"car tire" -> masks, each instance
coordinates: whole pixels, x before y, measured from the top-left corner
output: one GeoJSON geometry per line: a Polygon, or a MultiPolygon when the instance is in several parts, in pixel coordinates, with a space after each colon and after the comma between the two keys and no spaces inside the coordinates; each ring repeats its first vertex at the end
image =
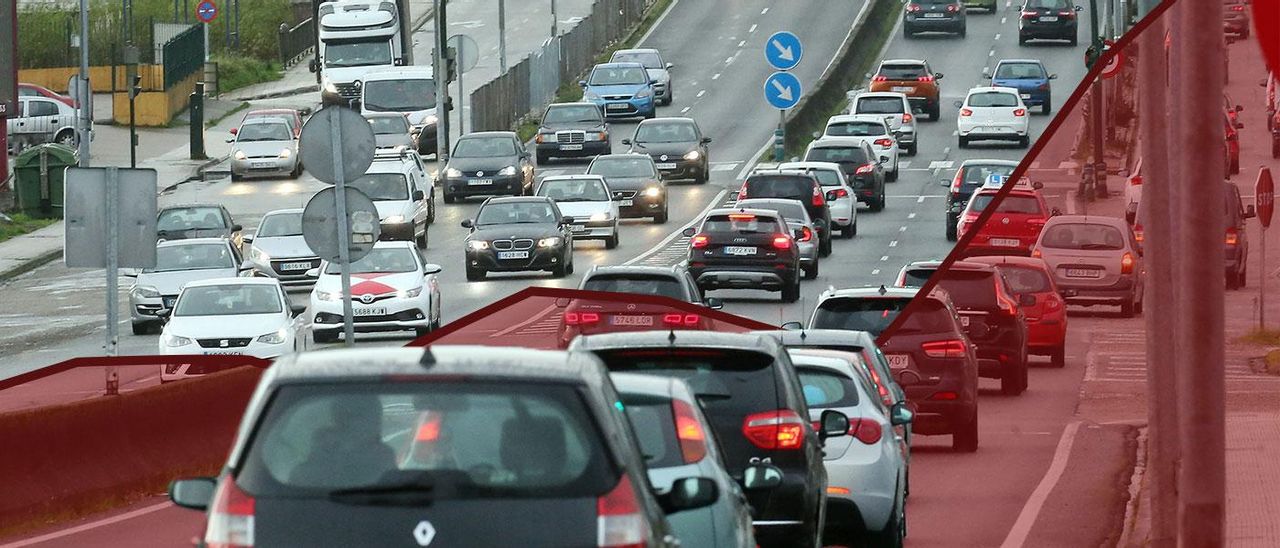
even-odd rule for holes
{"type": "Polygon", "coordinates": [[[433,193],[429,198],[428,205],[428,212],[426,222],[429,225],[434,223],[436,215],[436,209],[434,197],[433,193]]]}
{"type": "Polygon", "coordinates": [[[829,233],[825,239],[821,238],[819,240],[819,253],[820,257],[827,257],[831,255],[832,251],[832,241],[829,233]]]}
{"type": "Polygon", "coordinates": [[[645,114],[644,117],[646,119],[652,119],[656,117],[656,106],[655,109],[645,114]]]}
{"type": "Polygon", "coordinates": [[[654,224],[664,224],[668,221],[669,213],[667,207],[663,206],[665,207],[658,213],[654,215],[653,220],[654,224]]]}
{"type": "Polygon", "coordinates": [[[317,331],[313,330],[312,335],[313,341],[317,344],[323,344],[335,342],[339,339],[337,330],[331,330],[317,331]]]}
{"type": "MultiPolygon", "coordinates": [[[[906,533],[906,523],[905,514],[902,510],[902,503],[895,503],[891,515],[883,530],[869,534],[865,545],[874,548],[900,548],[904,545],[906,533]]],[[[850,546],[859,545],[855,543],[850,546]]]]}
{"type": "Polygon", "coordinates": [[[959,29],[958,33],[957,33],[959,37],[963,39],[967,36],[967,25],[963,24],[962,24],[959,29]]]}
{"type": "Polygon", "coordinates": [[[930,120],[935,122],[939,120],[940,116],[940,105],[935,101],[934,105],[927,110],[930,116],[930,120]]]}
{"type": "Polygon", "coordinates": [[[947,241],[957,241],[958,237],[958,228],[955,222],[952,222],[949,218],[945,220],[946,224],[945,231],[947,241]]]}
{"type": "Polygon", "coordinates": [[[1019,139],[1018,144],[1019,148],[1023,148],[1024,149],[1029,148],[1030,144],[1030,140],[1029,136],[1024,136],[1019,139]]]}
{"type": "Polygon", "coordinates": [[[615,231],[614,235],[609,238],[605,240],[605,248],[611,250],[617,248],[620,238],[617,232],[617,228],[615,225],[615,231]]]}
{"type": "Polygon", "coordinates": [[[1230,169],[1229,173],[1233,175],[1240,173],[1240,169],[1239,160],[1238,156],[1231,158],[1230,165],[1230,169]]]}
{"type": "Polygon", "coordinates": [[[913,142],[907,147],[907,152],[909,156],[916,156],[918,148],[918,143],[913,142]]]}
{"type": "Polygon", "coordinates": [[[1242,288],[1246,287],[1247,283],[1247,264],[1243,264],[1237,275],[1237,287],[1242,288]]]}
{"type": "Polygon", "coordinates": [[[1135,301],[1130,301],[1120,304],[1120,313],[1121,317],[1126,318],[1133,318],[1135,314],[1135,301]]]}
{"type": "Polygon", "coordinates": [[[231,170],[230,175],[230,180],[234,182],[240,181],[244,178],[233,170],[231,170]]]}
{"type": "Polygon", "coordinates": [[[427,327],[415,328],[415,338],[420,337],[427,336],[432,330],[432,326],[427,327]]]}
{"type": "Polygon", "coordinates": [[[1078,45],[1078,36],[1074,34],[1073,35],[1069,37],[1069,42],[1072,47],[1074,47],[1078,45]]]}
{"type": "Polygon", "coordinates": [[[800,282],[797,276],[797,278],[787,285],[783,287],[781,298],[784,303],[793,303],[798,301],[800,296],[800,282]]]}
{"type": "Polygon", "coordinates": [[[871,212],[879,212],[883,210],[885,206],[885,198],[882,194],[882,196],[878,198],[876,202],[870,205],[871,212]]]}
{"type": "Polygon", "coordinates": [[[536,160],[536,165],[541,166],[548,163],[550,159],[549,156],[541,152],[535,152],[536,160]]]}
{"type": "Polygon", "coordinates": [[[913,38],[915,33],[908,25],[904,24],[903,27],[903,36],[908,39],[913,38]]]}
{"type": "Polygon", "coordinates": [[[1041,115],[1051,115],[1052,111],[1051,97],[1046,97],[1043,104],[1041,106],[1041,115]]]}
{"type": "Polygon", "coordinates": [[[1050,355],[1051,365],[1057,368],[1061,368],[1065,367],[1065,343],[1058,346],[1053,349],[1050,355]]]}
{"type": "Polygon", "coordinates": [[[414,241],[418,248],[424,250],[428,248],[429,239],[427,227],[424,224],[421,236],[416,236],[415,234],[414,241]]]}
{"type": "Polygon", "coordinates": [[[133,335],[145,335],[150,333],[152,325],[148,322],[134,322],[131,324],[132,330],[133,335]]]}
{"type": "Polygon", "coordinates": [[[469,281],[477,281],[484,280],[486,276],[487,272],[482,268],[466,267],[466,279],[469,281]]]}
{"type": "Polygon", "coordinates": [[[819,273],[819,263],[815,261],[808,267],[803,268],[804,279],[811,280],[817,278],[819,273]]]}
{"type": "Polygon", "coordinates": [[[959,426],[952,434],[952,447],[953,451],[971,453],[976,451],[978,447],[979,436],[978,427],[978,414],[975,412],[971,418],[963,424],[959,426]]]}
{"type": "Polygon", "coordinates": [[[452,196],[446,191],[442,191],[443,201],[447,204],[452,204],[456,202],[456,198],[452,196]]]}
{"type": "Polygon", "coordinates": [[[1001,391],[1004,396],[1017,396],[1021,394],[1025,391],[1027,382],[1027,366],[1026,361],[1024,358],[1020,363],[1015,366],[1011,364],[1003,374],[1001,380],[1001,391]]]}
{"type": "Polygon", "coordinates": [[[558,278],[564,278],[570,274],[569,265],[565,262],[562,261],[555,266],[551,270],[553,277],[558,278]]]}
{"type": "Polygon", "coordinates": [[[896,182],[899,178],[899,170],[896,159],[895,162],[894,169],[886,174],[886,180],[892,182],[896,182]]]}
{"type": "Polygon", "coordinates": [[[1018,41],[1019,45],[1026,45],[1028,41],[1027,37],[1024,35],[1020,34],[1018,38],[1018,41]]]}
{"type": "Polygon", "coordinates": [[[969,144],[968,138],[963,136],[958,136],[958,148],[967,148],[969,144]]]}

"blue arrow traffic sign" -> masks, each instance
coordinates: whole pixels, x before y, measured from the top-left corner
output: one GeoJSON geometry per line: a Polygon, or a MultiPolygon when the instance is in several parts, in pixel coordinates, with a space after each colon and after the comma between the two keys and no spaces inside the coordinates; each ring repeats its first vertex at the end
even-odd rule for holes
{"type": "Polygon", "coordinates": [[[204,0],[199,2],[196,8],[196,18],[203,23],[209,23],[216,18],[218,10],[216,4],[210,0],[204,0]]]}
{"type": "Polygon", "coordinates": [[[794,107],[799,101],[802,94],[802,87],[798,77],[788,72],[776,72],[765,80],[764,89],[765,100],[773,107],[784,110],[794,107]]]}
{"type": "Polygon", "coordinates": [[[785,71],[794,68],[801,60],[803,49],[800,39],[793,33],[785,31],[781,31],[771,35],[765,44],[765,52],[766,58],[771,66],[778,70],[785,71]]]}

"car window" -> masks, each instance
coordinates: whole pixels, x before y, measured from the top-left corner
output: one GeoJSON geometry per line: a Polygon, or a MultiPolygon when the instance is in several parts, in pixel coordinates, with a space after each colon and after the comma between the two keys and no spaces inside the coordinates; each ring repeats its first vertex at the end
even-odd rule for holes
{"type": "Polygon", "coordinates": [[[985,309],[995,307],[996,303],[994,272],[986,271],[969,271],[952,269],[940,280],[938,285],[947,291],[958,309],[985,309]]]}
{"type": "Polygon", "coordinates": [[[611,199],[605,184],[600,179],[586,179],[575,178],[571,179],[545,179],[538,188],[537,195],[544,196],[556,201],[568,202],[589,201],[607,201],[611,199]]]}
{"type": "Polygon", "coordinates": [[[635,274],[599,274],[588,277],[581,289],[595,291],[606,291],[623,293],[666,297],[683,301],[688,301],[690,297],[681,281],[670,276],[635,274]]]}
{"type": "Polygon", "coordinates": [[[157,230],[162,231],[200,230],[222,229],[229,228],[219,208],[207,207],[199,207],[195,208],[180,208],[163,210],[159,215],[157,223],[157,230]]]}
{"type": "Polygon", "coordinates": [[[856,108],[856,112],[860,114],[898,114],[906,112],[902,99],[897,97],[863,97],[857,99],[856,108]]]}
{"type": "MultiPolygon", "coordinates": [[[[352,274],[393,273],[413,272],[418,270],[418,263],[413,256],[414,252],[407,248],[394,247],[390,248],[374,248],[366,255],[360,259],[351,263],[350,270],[352,274]]],[[[325,273],[333,275],[341,274],[341,265],[336,263],[328,263],[325,273]]]]}
{"type": "Polygon", "coordinates": [[[209,316],[280,313],[284,308],[278,291],[274,285],[262,284],[229,284],[189,287],[183,289],[175,305],[173,315],[177,317],[198,316],[209,316]]]}
{"type": "Polygon", "coordinates": [[[487,137],[485,138],[466,138],[459,140],[453,152],[453,156],[459,158],[492,157],[499,157],[516,156],[516,150],[514,144],[510,139],[503,137],[487,137]]]}
{"type": "Polygon", "coordinates": [[[1018,97],[1009,93],[991,91],[993,92],[979,92],[969,95],[968,100],[968,106],[981,108],[990,107],[1014,107],[1018,106],[1018,97]]]}
{"type": "Polygon", "coordinates": [[[270,401],[236,482],[253,496],[278,497],[331,493],[335,490],[405,484],[431,486],[432,496],[465,499],[528,497],[589,497],[605,492],[617,480],[585,403],[573,387],[471,381],[403,383],[292,385],[281,387],[270,401]]]}
{"type": "Polygon", "coordinates": [[[653,177],[657,175],[652,158],[647,157],[601,158],[593,161],[586,173],[606,177],[653,177]]]}
{"type": "Polygon", "coordinates": [[[922,287],[924,284],[936,270],[932,268],[918,268],[914,269],[908,269],[904,274],[904,281],[903,285],[906,287],[922,287]]]}
{"type": "Polygon", "coordinates": [[[1029,8],[1062,9],[1071,9],[1071,4],[1069,0],[1027,0],[1025,6],[1029,8]]]}
{"type": "Polygon", "coordinates": [[[887,134],[887,130],[884,124],[875,122],[858,121],[854,122],[844,122],[834,123],[827,125],[825,134],[829,136],[853,136],[857,137],[870,136],[879,136],[887,134]]]}
{"type": "Polygon", "coordinates": [[[916,80],[921,77],[927,76],[927,72],[925,66],[920,64],[881,64],[878,75],[886,78],[890,80],[916,80]]]}
{"type": "Polygon", "coordinates": [[[674,413],[671,400],[664,398],[658,398],[621,393],[620,396],[647,465],[652,469],[685,465],[679,440],[677,436],[674,413]]]}
{"type": "Polygon", "coordinates": [[[1046,77],[1043,67],[1036,63],[1001,63],[993,76],[997,79],[1041,79],[1046,77]]]}
{"type": "Polygon", "coordinates": [[[610,62],[632,62],[641,63],[646,69],[658,69],[665,68],[659,56],[656,52],[615,52],[610,62]]]}
{"type": "Polygon", "coordinates": [[[820,185],[826,187],[841,186],[842,180],[839,172],[828,169],[808,169],[806,171],[815,176],[819,181],[820,185]]]}
{"type": "Polygon", "coordinates": [[[639,143],[671,143],[692,142],[697,140],[696,130],[692,124],[684,123],[650,123],[641,125],[637,130],[633,141],[639,143]]]}
{"type": "Polygon", "coordinates": [[[709,215],[702,225],[701,232],[735,232],[744,234],[763,233],[772,233],[780,230],[780,224],[777,217],[764,217],[748,213],[723,214],[709,215]]]}
{"type": "Polygon", "coordinates": [[[996,174],[1006,178],[1010,176],[1014,170],[1015,166],[1005,165],[969,164],[961,167],[962,174],[961,179],[965,186],[973,185],[980,186],[985,184],[989,179],[991,175],[996,174]]]}
{"type": "Polygon", "coordinates": [[[482,225],[489,224],[530,223],[556,223],[558,220],[550,204],[540,201],[534,202],[516,202],[494,203],[483,206],[477,216],[476,224],[482,225]]]}
{"type": "Polygon", "coordinates": [[[593,105],[563,105],[549,107],[542,122],[546,124],[582,123],[591,122],[599,122],[601,118],[598,108],[593,105]]]}
{"type": "Polygon", "coordinates": [[[401,173],[368,173],[347,184],[361,191],[374,201],[385,201],[408,200],[410,196],[406,176],[401,173]]]}
{"type": "Polygon", "coordinates": [[[927,298],[922,300],[918,308],[909,314],[896,332],[900,334],[953,332],[956,328],[956,323],[951,311],[943,302],[933,298],[927,298]]]}
{"type": "Polygon", "coordinates": [[[762,209],[775,211],[785,219],[800,221],[806,220],[807,216],[807,212],[803,204],[796,200],[774,200],[766,201],[744,200],[737,203],[737,207],[752,209],[762,209]]]}
{"type": "Polygon", "coordinates": [[[742,416],[762,409],[776,409],[779,399],[773,366],[774,360],[772,356],[757,351],[713,348],[680,348],[670,350],[652,349],[621,350],[600,352],[601,357],[611,371],[649,374],[677,378],[685,381],[703,404],[708,417],[742,416]]]}
{"type": "Polygon", "coordinates": [[[816,367],[807,367],[803,365],[803,357],[798,358],[793,355],[793,360],[797,365],[797,372],[802,388],[805,400],[809,407],[818,409],[852,407],[859,404],[858,389],[851,378],[828,369],[816,367]]]}
{"type": "Polygon", "coordinates": [[[397,80],[373,80],[365,83],[363,93],[363,107],[377,111],[410,112],[436,108],[436,87],[434,79],[428,78],[413,78],[397,80]]]}
{"type": "Polygon", "coordinates": [[[1052,290],[1052,285],[1047,273],[1039,269],[1027,267],[1010,265],[1003,265],[999,267],[1012,292],[1018,294],[1044,293],[1052,290]]]}
{"type": "Polygon", "coordinates": [[[747,190],[747,195],[752,198],[803,198],[808,199],[813,193],[813,181],[807,177],[789,176],[750,176],[744,184],[747,190]]]}
{"type": "Polygon", "coordinates": [[[603,86],[612,85],[627,85],[644,84],[649,81],[647,73],[642,67],[629,67],[598,67],[593,70],[588,81],[589,85],[603,86]]]}
{"type": "Polygon", "coordinates": [[[378,116],[369,118],[369,122],[375,134],[407,134],[410,128],[406,119],[401,116],[378,116]]]}
{"type": "Polygon", "coordinates": [[[869,161],[869,157],[864,149],[858,146],[832,147],[825,147],[813,147],[806,153],[805,160],[807,161],[840,163],[844,164],[853,163],[863,164],[869,161]]]}
{"type": "Polygon", "coordinates": [[[811,329],[836,329],[865,331],[877,336],[892,323],[901,311],[905,309],[911,299],[907,298],[830,298],[819,304],[814,313],[811,329]]]}
{"type": "Polygon", "coordinates": [[[53,101],[38,99],[29,101],[29,109],[28,116],[32,117],[41,116],[56,116],[59,112],[57,105],[53,101]]]}
{"type": "Polygon", "coordinates": [[[252,123],[243,125],[237,133],[236,138],[238,142],[271,141],[287,141],[293,139],[293,133],[287,123],[252,123]]]}
{"type": "MultiPolygon", "coordinates": [[[[1006,196],[997,207],[996,212],[1016,214],[1043,214],[1040,201],[1031,196],[1010,194],[1006,196]]],[[[978,193],[972,198],[973,202],[969,211],[976,213],[984,211],[997,195],[996,193],[978,193]]]]}
{"type": "Polygon", "coordinates": [[[145,272],[161,272],[210,269],[227,269],[236,268],[238,264],[232,254],[229,246],[224,242],[187,244],[156,247],[156,265],[151,268],[144,269],[145,272]]]}
{"type": "Polygon", "coordinates": [[[1071,222],[1051,225],[1042,236],[1040,244],[1044,248],[1083,250],[1120,250],[1125,248],[1124,236],[1119,229],[1109,225],[1071,222]]]}

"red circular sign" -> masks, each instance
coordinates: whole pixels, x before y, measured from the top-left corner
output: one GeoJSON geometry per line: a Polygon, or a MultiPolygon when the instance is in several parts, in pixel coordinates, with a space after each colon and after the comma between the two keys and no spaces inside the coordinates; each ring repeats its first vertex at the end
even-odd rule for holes
{"type": "Polygon", "coordinates": [[[1257,217],[1264,228],[1268,228],[1274,211],[1274,183],[1269,168],[1263,166],[1260,170],[1255,186],[1255,200],[1257,217]]]}
{"type": "Polygon", "coordinates": [[[1121,68],[1122,68],[1124,59],[1122,52],[1116,51],[1109,59],[1102,69],[1101,74],[1103,78],[1111,78],[1119,74],[1121,68]]]}
{"type": "Polygon", "coordinates": [[[196,11],[196,18],[203,23],[209,23],[216,18],[218,11],[216,4],[210,0],[203,0],[197,4],[196,11]]]}

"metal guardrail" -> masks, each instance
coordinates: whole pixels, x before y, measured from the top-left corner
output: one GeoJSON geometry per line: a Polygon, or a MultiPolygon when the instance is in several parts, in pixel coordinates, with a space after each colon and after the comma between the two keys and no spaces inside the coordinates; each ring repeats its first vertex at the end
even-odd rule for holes
{"type": "Polygon", "coordinates": [[[195,25],[166,42],[163,47],[164,89],[169,89],[194,73],[203,70],[205,56],[203,31],[199,25],[195,25]]]}
{"type": "Polygon", "coordinates": [[[315,27],[313,18],[308,18],[300,23],[290,28],[287,23],[282,23],[279,30],[279,38],[280,60],[284,68],[288,68],[300,62],[308,55],[313,53],[315,45],[315,27]]]}

